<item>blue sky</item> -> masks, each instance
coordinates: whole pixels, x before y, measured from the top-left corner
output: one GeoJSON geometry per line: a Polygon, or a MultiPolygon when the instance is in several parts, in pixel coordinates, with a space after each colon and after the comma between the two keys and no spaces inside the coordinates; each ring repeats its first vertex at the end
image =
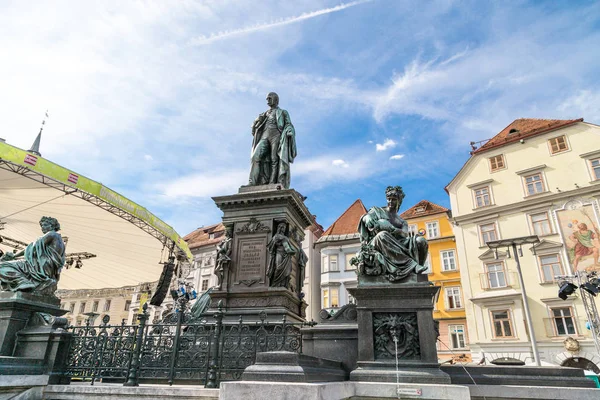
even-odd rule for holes
{"type": "Polygon", "coordinates": [[[3,2],[0,6],[0,47],[2,51],[0,98],[2,129],[0,136],[15,146],[30,148],[46,109],[50,112],[41,146],[43,156],[105,184],[148,208],[184,234],[200,226],[220,221],[220,213],[209,197],[234,193],[247,182],[251,141],[250,124],[266,108],[265,95],[272,90],[280,94],[280,106],[288,110],[297,132],[298,156],[292,167],[292,187],[308,197],[307,204],[325,229],[358,197],[368,206],[384,204],[384,187],[401,184],[407,194],[403,210],[424,198],[448,207],[448,199],[443,189],[469,156],[469,142],[490,138],[516,118],[582,118],[600,124],[600,3],[592,1],[532,2],[374,0],[347,2],[333,0],[277,1],[184,0],[180,1],[107,1],[3,2]]]}

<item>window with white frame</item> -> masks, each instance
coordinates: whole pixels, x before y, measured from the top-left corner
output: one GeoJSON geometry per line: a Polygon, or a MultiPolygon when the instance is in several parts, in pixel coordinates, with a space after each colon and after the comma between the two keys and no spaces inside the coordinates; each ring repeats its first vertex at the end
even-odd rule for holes
{"type": "Polygon", "coordinates": [[[334,287],[322,288],[322,308],[332,308],[339,307],[339,289],[334,287]]]}
{"type": "Polygon", "coordinates": [[[111,299],[106,299],[108,300],[105,300],[103,311],[106,312],[110,311],[111,303],[111,299]]]}
{"type": "Polygon", "coordinates": [[[489,158],[491,172],[494,172],[501,169],[504,169],[505,165],[504,160],[504,158],[502,154],[489,158]]]}
{"type": "Polygon", "coordinates": [[[462,308],[462,304],[461,293],[460,287],[449,287],[445,288],[446,298],[446,303],[447,309],[458,309],[462,308]]]}
{"type": "Polygon", "coordinates": [[[323,273],[328,272],[329,270],[329,268],[327,260],[327,256],[322,256],[321,271],[323,273]]]}
{"type": "Polygon", "coordinates": [[[595,180],[600,180],[600,157],[596,159],[590,160],[590,164],[592,175],[592,179],[595,180]]]}
{"type": "Polygon", "coordinates": [[[489,186],[478,188],[473,190],[475,202],[475,208],[478,208],[491,205],[491,201],[490,192],[489,186]]]}
{"type": "Polygon", "coordinates": [[[448,327],[450,342],[450,349],[461,349],[466,347],[465,332],[465,325],[449,325],[448,327]]]}
{"type": "Polygon", "coordinates": [[[550,221],[548,212],[543,212],[539,213],[531,214],[530,217],[533,233],[538,236],[542,236],[552,234],[552,229],[550,221]]]}
{"type": "Polygon", "coordinates": [[[554,276],[565,275],[562,267],[561,259],[559,254],[548,254],[539,256],[539,261],[541,270],[541,274],[543,282],[554,282],[554,276]]]}
{"type": "Polygon", "coordinates": [[[554,154],[562,152],[568,150],[568,146],[565,135],[557,137],[548,140],[548,142],[551,154],[554,154]]]}
{"type": "Polygon", "coordinates": [[[408,227],[408,231],[411,233],[418,234],[418,225],[416,224],[409,224],[408,227]]]}
{"type": "Polygon", "coordinates": [[[503,262],[497,262],[493,263],[488,263],[485,265],[487,282],[487,287],[492,289],[497,288],[502,288],[507,286],[506,272],[504,266],[503,262]]]}
{"type": "Polygon", "coordinates": [[[329,297],[329,289],[323,289],[322,292],[322,308],[329,308],[330,304],[329,297]]]}
{"type": "Polygon", "coordinates": [[[431,239],[439,237],[439,226],[438,221],[432,221],[430,222],[426,222],[427,238],[431,239]]]}
{"type": "Polygon", "coordinates": [[[330,288],[330,295],[331,307],[339,307],[339,289],[337,288],[330,288]]]}
{"type": "Polygon", "coordinates": [[[493,333],[495,338],[509,338],[513,337],[513,331],[511,319],[510,310],[497,310],[495,311],[491,311],[491,316],[493,328],[493,333]]]}
{"type": "Polygon", "coordinates": [[[534,195],[539,193],[543,193],[545,190],[545,186],[543,176],[541,172],[530,175],[524,176],[524,181],[526,193],[527,196],[534,195]]]}
{"type": "Polygon", "coordinates": [[[491,241],[495,241],[498,240],[498,236],[495,223],[488,223],[490,224],[485,224],[479,225],[479,227],[481,238],[481,242],[484,244],[491,241]]]}
{"type": "Polygon", "coordinates": [[[565,335],[576,335],[577,332],[571,307],[562,307],[558,308],[551,308],[551,312],[554,328],[556,335],[560,336],[565,335]]]}
{"type": "Polygon", "coordinates": [[[445,271],[453,271],[457,270],[457,268],[455,256],[455,251],[453,250],[444,250],[440,252],[442,263],[442,270],[445,271]]]}
{"type": "Polygon", "coordinates": [[[329,271],[339,271],[338,262],[338,256],[336,255],[330,255],[329,258],[329,271]]]}
{"type": "Polygon", "coordinates": [[[209,281],[208,279],[203,279],[201,283],[201,291],[203,292],[207,290],[208,289],[208,285],[209,281]]]}

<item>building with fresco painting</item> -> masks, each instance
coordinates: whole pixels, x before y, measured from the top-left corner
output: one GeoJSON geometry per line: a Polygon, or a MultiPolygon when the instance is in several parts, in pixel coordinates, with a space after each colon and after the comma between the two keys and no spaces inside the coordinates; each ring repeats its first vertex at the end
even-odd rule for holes
{"type": "Polygon", "coordinates": [[[515,260],[502,248],[495,252],[486,246],[486,242],[532,235],[537,235],[541,242],[519,248],[521,268],[527,293],[533,328],[542,363],[586,368],[600,374],[600,358],[595,350],[581,298],[569,295],[565,301],[558,297],[558,276],[571,275],[576,271],[598,272],[600,247],[600,127],[580,120],[563,120],[517,119],[480,147],[473,149],[471,156],[446,188],[450,197],[463,292],[463,297],[469,331],[469,340],[474,360],[484,363],[508,360],[531,363],[533,358],[530,340],[532,333],[527,329],[522,299],[522,288],[517,277],[515,260]]]}

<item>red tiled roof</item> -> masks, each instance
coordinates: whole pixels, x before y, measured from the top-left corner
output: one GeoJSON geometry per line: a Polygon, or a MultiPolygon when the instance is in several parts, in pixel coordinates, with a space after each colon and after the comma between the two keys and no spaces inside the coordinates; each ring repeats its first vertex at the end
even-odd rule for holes
{"type": "Polygon", "coordinates": [[[335,235],[342,235],[356,233],[358,232],[358,224],[360,219],[367,211],[361,200],[357,199],[329,228],[324,232],[322,236],[335,235]]]}
{"type": "Polygon", "coordinates": [[[197,229],[182,238],[188,243],[189,248],[195,248],[212,244],[218,243],[221,241],[225,231],[225,226],[221,223],[210,225],[205,227],[201,227],[197,229]],[[211,233],[215,235],[211,240],[210,235],[211,233]]]}
{"type": "Polygon", "coordinates": [[[449,211],[449,209],[438,205],[427,200],[421,200],[420,202],[405,211],[400,215],[403,219],[407,220],[412,218],[416,218],[434,214],[445,213],[449,211]]]}
{"type": "Polygon", "coordinates": [[[522,118],[514,121],[478,149],[472,152],[472,154],[478,153],[502,146],[506,144],[516,142],[521,139],[533,136],[550,131],[568,126],[575,123],[583,121],[583,117],[579,119],[565,120],[537,119],[527,118],[522,118]]]}

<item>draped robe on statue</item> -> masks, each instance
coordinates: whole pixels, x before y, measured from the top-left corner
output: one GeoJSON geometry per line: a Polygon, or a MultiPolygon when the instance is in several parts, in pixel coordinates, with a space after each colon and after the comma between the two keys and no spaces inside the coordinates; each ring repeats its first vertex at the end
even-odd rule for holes
{"type": "Polygon", "coordinates": [[[292,271],[293,257],[296,252],[295,248],[290,243],[288,237],[281,233],[277,233],[272,238],[267,245],[270,255],[270,260],[267,273],[271,287],[289,287],[289,278],[292,271]]]}
{"type": "Polygon", "coordinates": [[[423,265],[426,261],[428,248],[426,240],[420,236],[407,236],[408,232],[406,222],[402,220],[402,228],[394,226],[391,222],[387,211],[379,207],[372,207],[369,212],[361,217],[358,228],[362,243],[367,243],[374,251],[376,263],[383,267],[383,273],[394,281],[403,279],[413,272],[419,273],[423,271],[423,265]]]}
{"type": "Polygon", "coordinates": [[[57,283],[60,271],[65,262],[64,244],[60,235],[56,231],[51,231],[39,238],[34,242],[28,245],[25,250],[23,259],[13,260],[0,260],[0,283],[3,290],[16,291],[24,291],[37,289],[41,290],[49,287],[53,284],[57,283]]]}

